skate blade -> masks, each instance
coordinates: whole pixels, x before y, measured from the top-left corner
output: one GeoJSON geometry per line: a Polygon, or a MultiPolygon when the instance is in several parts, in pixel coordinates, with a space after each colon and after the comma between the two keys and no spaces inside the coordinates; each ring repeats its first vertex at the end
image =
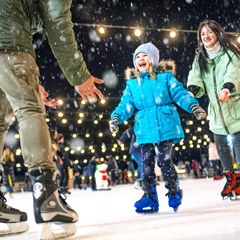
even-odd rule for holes
{"type": "Polygon", "coordinates": [[[149,212],[146,211],[142,212],[144,211],[140,212],[139,213],[136,209],[136,213],[141,214],[147,215],[154,214],[158,213],[158,209],[157,211],[151,211],[153,212],[147,211],[149,212]]]}
{"type": "Polygon", "coordinates": [[[179,208],[180,207],[175,207],[177,208],[173,208],[174,212],[177,213],[179,208]]]}
{"type": "Polygon", "coordinates": [[[240,197],[239,199],[240,196],[233,191],[232,191],[230,195],[229,196],[230,200],[233,201],[240,201],[240,197]]]}
{"type": "Polygon", "coordinates": [[[55,240],[65,238],[72,236],[76,233],[76,227],[75,223],[71,223],[53,222],[48,222],[50,223],[46,223],[38,224],[41,226],[40,237],[41,240],[55,240]]]}
{"type": "Polygon", "coordinates": [[[231,192],[224,196],[222,196],[223,198],[223,200],[227,200],[228,198],[232,201],[239,201],[240,199],[240,198],[238,198],[240,195],[235,193],[236,192],[232,191],[231,192]]]}
{"type": "Polygon", "coordinates": [[[23,233],[27,231],[28,231],[29,227],[30,226],[26,223],[28,222],[19,222],[17,223],[1,223],[0,226],[0,236],[9,235],[11,235],[23,233]]]}
{"type": "Polygon", "coordinates": [[[141,214],[151,214],[158,213],[159,209],[144,208],[142,209],[137,209],[136,210],[135,209],[136,213],[141,214]]]}

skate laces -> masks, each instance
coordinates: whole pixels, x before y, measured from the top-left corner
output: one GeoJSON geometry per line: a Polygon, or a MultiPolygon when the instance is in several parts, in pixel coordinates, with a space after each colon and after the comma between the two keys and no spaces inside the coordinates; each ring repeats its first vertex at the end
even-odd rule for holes
{"type": "Polygon", "coordinates": [[[171,188],[173,189],[169,189],[168,193],[165,194],[165,196],[169,196],[175,198],[176,195],[179,194],[177,195],[182,195],[182,190],[179,188],[171,188]]]}
{"type": "Polygon", "coordinates": [[[19,210],[14,208],[6,204],[7,200],[3,194],[4,193],[0,192],[0,201],[2,202],[2,206],[6,209],[10,210],[10,211],[19,213],[21,211],[19,210]]]}

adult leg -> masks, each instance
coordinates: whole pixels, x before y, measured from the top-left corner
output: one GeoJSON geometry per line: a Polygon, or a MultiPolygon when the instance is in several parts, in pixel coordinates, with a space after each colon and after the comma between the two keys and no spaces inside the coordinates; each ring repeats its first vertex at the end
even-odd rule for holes
{"type": "Polygon", "coordinates": [[[232,135],[233,150],[237,164],[237,168],[235,172],[236,178],[236,182],[234,188],[234,190],[235,194],[240,195],[240,132],[238,132],[232,135]]]}
{"type": "MultiPolygon", "coordinates": [[[[4,230],[0,230],[0,234],[1,236],[7,234],[18,233],[27,231],[29,228],[28,224],[26,223],[27,219],[27,215],[26,213],[14,208],[7,205],[7,201],[5,197],[1,191],[0,192],[0,216],[1,214],[0,222],[2,223],[6,223],[8,227],[8,229],[4,230]]],[[[5,71],[3,67],[3,69],[0,73],[0,159],[2,156],[3,150],[6,133],[10,126],[12,121],[13,111],[11,106],[7,98],[6,99],[6,95],[1,88],[1,84],[4,80],[6,81],[2,75],[5,71]]],[[[1,65],[2,59],[2,55],[0,55],[0,67],[1,65]]]]}
{"type": "Polygon", "coordinates": [[[223,166],[223,170],[224,174],[226,177],[226,182],[224,186],[222,192],[221,190],[221,195],[223,198],[226,197],[230,196],[236,183],[236,175],[234,174],[233,163],[233,162],[229,145],[228,144],[228,140],[226,135],[220,135],[214,134],[214,138],[216,143],[217,150],[220,158],[220,160],[223,166]]]}
{"type": "Polygon", "coordinates": [[[19,129],[22,152],[25,163],[28,165],[29,171],[33,181],[33,195],[35,220],[37,223],[50,222],[55,221],[72,223],[78,221],[78,214],[68,206],[58,193],[58,187],[55,178],[55,168],[52,160],[51,145],[49,130],[45,120],[45,110],[39,91],[39,79],[38,77],[39,71],[34,59],[31,55],[24,53],[15,53],[9,54],[1,55],[0,62],[0,66],[5,70],[1,72],[0,81],[0,87],[5,94],[13,109],[19,123],[19,129]],[[49,201],[54,202],[54,207],[49,208],[49,201]]]}

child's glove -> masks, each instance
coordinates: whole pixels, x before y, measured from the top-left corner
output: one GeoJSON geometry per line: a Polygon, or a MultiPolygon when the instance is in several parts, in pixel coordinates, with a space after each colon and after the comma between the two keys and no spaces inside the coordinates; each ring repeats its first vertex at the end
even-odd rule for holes
{"type": "Polygon", "coordinates": [[[206,117],[206,113],[204,109],[199,106],[196,105],[192,107],[192,110],[195,117],[199,120],[201,120],[205,118],[206,117]]]}
{"type": "Polygon", "coordinates": [[[109,128],[112,133],[117,133],[119,130],[118,123],[119,125],[119,118],[116,116],[114,116],[109,122],[109,128]]]}
{"type": "Polygon", "coordinates": [[[219,96],[219,101],[222,102],[228,102],[230,92],[229,89],[225,88],[221,90],[219,96]]]}

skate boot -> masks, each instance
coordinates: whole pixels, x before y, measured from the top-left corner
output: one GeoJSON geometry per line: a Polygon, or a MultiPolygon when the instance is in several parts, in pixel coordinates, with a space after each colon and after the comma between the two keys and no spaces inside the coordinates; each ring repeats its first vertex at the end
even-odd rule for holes
{"type": "Polygon", "coordinates": [[[169,207],[172,207],[175,213],[176,212],[177,212],[179,205],[181,205],[182,201],[182,195],[183,195],[182,191],[179,187],[179,183],[178,180],[176,180],[170,179],[166,181],[165,186],[169,191],[166,195],[167,197],[168,195],[168,201],[169,207]]]}
{"type": "Polygon", "coordinates": [[[229,198],[227,197],[232,197],[233,195],[232,191],[235,186],[236,182],[236,175],[233,173],[228,171],[224,173],[226,177],[227,181],[224,186],[223,191],[222,189],[221,195],[223,198],[224,199],[229,198]]]}
{"type": "Polygon", "coordinates": [[[28,224],[26,223],[27,219],[27,215],[25,212],[21,212],[20,210],[13,208],[7,205],[6,202],[7,201],[2,192],[0,190],[0,221],[1,225],[3,223],[7,225],[5,230],[0,230],[0,237],[6,235],[16,234],[24,232],[28,230],[29,228],[28,224]]]}
{"type": "Polygon", "coordinates": [[[158,198],[156,187],[156,183],[154,182],[148,182],[144,180],[142,182],[142,189],[144,192],[144,193],[141,199],[134,204],[134,206],[136,209],[135,211],[138,213],[153,213],[158,212],[159,207],[158,198]]]}
{"type": "Polygon", "coordinates": [[[57,239],[74,235],[76,231],[74,222],[78,221],[78,214],[68,206],[65,200],[67,198],[61,192],[58,188],[55,178],[55,174],[52,170],[42,169],[38,169],[30,172],[33,182],[33,190],[34,212],[35,220],[37,224],[42,224],[42,229],[40,235],[40,239],[57,239]],[[58,226],[57,230],[52,227],[56,227],[58,226]]]}
{"type": "Polygon", "coordinates": [[[237,172],[235,173],[236,179],[235,185],[232,192],[231,193],[232,197],[231,195],[230,198],[232,201],[239,200],[240,200],[240,196],[239,198],[240,194],[240,172],[237,172]]]}

